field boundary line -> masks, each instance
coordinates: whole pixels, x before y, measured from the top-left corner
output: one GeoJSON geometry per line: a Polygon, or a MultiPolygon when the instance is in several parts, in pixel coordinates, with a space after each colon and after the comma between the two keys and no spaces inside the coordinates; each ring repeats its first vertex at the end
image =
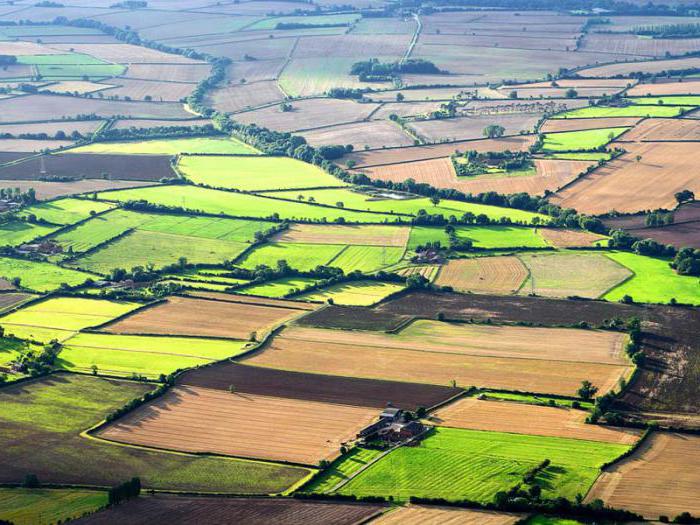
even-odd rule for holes
{"type": "Polygon", "coordinates": [[[610,287],[597,297],[596,299],[603,299],[605,295],[607,295],[619,287],[625,284],[637,276],[636,272],[632,269],[608,256],[608,253],[603,253],[602,255],[614,263],[630,272],[630,274],[624,279],[610,287]]]}
{"type": "Polygon", "coordinates": [[[339,258],[342,254],[348,250],[350,245],[346,244],[344,244],[342,249],[338,252],[327,262],[325,266],[330,266],[332,262],[333,262],[339,258]]]}

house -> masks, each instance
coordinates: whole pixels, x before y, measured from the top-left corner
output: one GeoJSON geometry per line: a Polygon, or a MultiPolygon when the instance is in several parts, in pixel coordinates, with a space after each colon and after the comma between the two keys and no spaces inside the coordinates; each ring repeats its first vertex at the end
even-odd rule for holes
{"type": "Polygon", "coordinates": [[[393,443],[407,440],[420,435],[426,430],[426,427],[418,421],[413,420],[405,422],[404,421],[396,422],[384,427],[378,431],[378,437],[384,441],[393,443]]]}
{"type": "Polygon", "coordinates": [[[410,419],[410,414],[389,404],[381,413],[378,421],[367,426],[358,433],[357,437],[366,441],[376,440],[377,439],[389,443],[395,443],[413,438],[423,433],[426,428],[424,425],[417,421],[410,419]]]}

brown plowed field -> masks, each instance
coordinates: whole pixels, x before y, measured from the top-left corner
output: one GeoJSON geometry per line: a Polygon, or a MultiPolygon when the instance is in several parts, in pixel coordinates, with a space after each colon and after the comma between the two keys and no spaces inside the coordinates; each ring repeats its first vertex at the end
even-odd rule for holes
{"type": "MultiPolygon", "coordinates": [[[[218,525],[225,523],[236,523],[250,525],[282,525],[317,524],[352,525],[363,522],[386,507],[380,504],[337,503],[330,501],[302,501],[289,498],[281,499],[265,499],[180,496],[161,494],[140,497],[78,520],[74,523],[84,525],[111,525],[117,523],[124,525],[151,525],[155,523],[218,525]]],[[[497,522],[489,525],[511,525],[497,522]]]]}
{"type": "Polygon", "coordinates": [[[68,43],[64,44],[55,44],[51,46],[52,48],[79,53],[84,53],[99,58],[108,62],[127,64],[150,63],[159,64],[167,63],[188,64],[194,64],[208,66],[205,62],[194,60],[178,54],[167,53],[146,47],[142,46],[122,43],[98,44],[81,44],[68,43]]]}
{"type": "Polygon", "coordinates": [[[224,302],[239,303],[253,305],[259,305],[286,308],[300,310],[314,310],[319,306],[304,302],[278,299],[239,295],[215,292],[191,290],[187,294],[194,297],[206,298],[224,302]]]}
{"type": "Polygon", "coordinates": [[[562,132],[583,130],[592,129],[633,126],[638,123],[640,119],[635,117],[613,117],[609,118],[579,119],[549,119],[541,126],[540,131],[544,133],[549,132],[562,132]]]}
{"type": "Polygon", "coordinates": [[[700,92],[700,81],[696,80],[686,80],[682,82],[675,81],[667,82],[660,82],[652,84],[638,84],[625,93],[629,96],[645,96],[649,95],[653,96],[670,95],[694,95],[700,92]]]}
{"type": "Polygon", "coordinates": [[[700,436],[673,433],[655,432],[633,455],[605,470],[587,495],[587,502],[599,498],[612,507],[623,508],[639,513],[650,519],[655,519],[662,515],[672,517],[684,512],[689,512],[693,515],[700,515],[700,499],[697,494],[700,483],[700,436]]]}
{"type": "Polygon", "coordinates": [[[234,112],[259,106],[271,103],[277,103],[284,100],[285,96],[280,90],[276,81],[271,80],[245,84],[236,84],[215,89],[207,98],[209,104],[220,112],[234,112]]]}
{"type": "Polygon", "coordinates": [[[670,119],[654,118],[652,119],[646,119],[639,124],[620,138],[619,142],[635,142],[664,141],[700,141],[700,121],[693,119],[670,119]]]}
{"type": "Polygon", "coordinates": [[[595,242],[605,239],[604,236],[585,231],[557,229],[551,228],[541,228],[537,231],[545,240],[549,244],[557,248],[586,247],[592,246],[595,242]]]}
{"type": "Polygon", "coordinates": [[[281,242],[318,244],[340,244],[384,246],[404,247],[407,243],[410,231],[410,227],[401,227],[374,225],[368,226],[354,226],[295,224],[281,234],[274,240],[281,242]]]}
{"type": "Polygon", "coordinates": [[[664,71],[690,69],[700,67],[700,58],[680,58],[682,59],[659,60],[650,60],[638,62],[625,62],[593,67],[578,71],[579,75],[585,77],[610,77],[620,75],[628,75],[633,72],[659,73],[664,71]]]}
{"type": "Polygon", "coordinates": [[[190,95],[192,91],[196,88],[196,84],[171,82],[160,82],[156,80],[145,80],[135,79],[118,78],[114,79],[110,79],[109,83],[115,87],[104,90],[105,95],[109,96],[128,97],[133,100],[138,101],[142,101],[148,96],[152,97],[152,100],[157,102],[172,101],[178,101],[190,95]]]}
{"type": "Polygon", "coordinates": [[[401,382],[382,381],[295,372],[250,366],[232,362],[225,362],[188,371],[178,378],[178,384],[211,389],[227,390],[232,383],[238,392],[328,403],[379,408],[383,408],[390,400],[395,406],[414,411],[418,406],[431,407],[458,394],[460,390],[449,387],[425,385],[401,382]]]}
{"type": "Polygon", "coordinates": [[[379,525],[513,525],[523,517],[513,514],[453,508],[427,507],[412,505],[407,507],[402,507],[386,514],[371,523],[379,525]]]}
{"type": "Polygon", "coordinates": [[[480,400],[474,397],[468,397],[443,407],[429,417],[430,421],[442,426],[480,430],[521,433],[533,435],[559,437],[625,444],[633,444],[641,434],[641,430],[587,424],[585,420],[589,413],[587,411],[534,405],[504,401],[480,400]]]}
{"type": "Polygon", "coordinates": [[[387,331],[394,330],[413,316],[398,315],[388,312],[381,312],[364,307],[334,305],[321,308],[295,321],[294,325],[327,328],[333,328],[354,330],[387,331]]]}
{"type": "MultiPolygon", "coordinates": [[[[3,311],[23,302],[35,296],[25,293],[9,293],[0,293],[0,311],[3,311]]],[[[2,290],[11,290],[14,288],[10,283],[3,279],[2,290]]]]}
{"type": "MultiPolygon", "coordinates": [[[[493,333],[477,340],[463,339],[460,344],[471,343],[471,348],[462,348],[451,341],[437,345],[426,344],[426,339],[407,340],[402,334],[394,335],[330,331],[296,328],[279,334],[264,351],[246,360],[250,364],[274,368],[345,376],[448,385],[454,380],[458,386],[465,387],[471,385],[496,388],[567,395],[573,395],[584,379],[591,380],[603,393],[612,388],[628,370],[628,366],[575,361],[557,361],[551,359],[552,352],[542,353],[541,341],[556,336],[547,329],[533,329],[526,341],[518,341],[520,349],[504,347],[500,348],[497,339],[489,340],[493,333]],[[526,357],[516,357],[519,352],[526,357]]],[[[577,348],[585,348],[589,343],[587,332],[577,332],[571,335],[562,333],[561,345],[548,346],[552,348],[570,345],[577,348]]]]}
{"type": "Polygon", "coordinates": [[[457,259],[451,260],[439,270],[436,284],[442,286],[450,286],[459,291],[469,291],[477,293],[516,293],[528,275],[527,270],[519,259],[513,256],[505,256],[503,257],[487,257],[468,259],[457,259]]]}
{"type": "Polygon", "coordinates": [[[696,169],[700,161],[700,147],[695,143],[682,143],[659,142],[655,143],[625,143],[627,153],[582,178],[550,198],[551,202],[565,208],[573,208],[580,212],[594,215],[613,211],[633,213],[639,211],[661,208],[672,209],[677,205],[673,194],[684,189],[689,189],[700,194],[700,180],[696,175],[696,169]],[[637,162],[636,155],[641,155],[641,160],[637,162]]]}
{"type": "MultiPolygon", "coordinates": [[[[494,116],[486,115],[473,117],[460,117],[447,119],[421,120],[410,122],[410,127],[420,136],[431,142],[439,142],[443,140],[466,140],[483,138],[483,131],[485,127],[494,122],[494,116]]],[[[508,135],[514,135],[524,131],[532,134],[535,125],[543,113],[517,113],[510,115],[500,115],[496,117],[499,124],[505,128],[508,135]]]]}
{"type": "Polygon", "coordinates": [[[113,189],[125,189],[147,185],[152,183],[141,181],[104,180],[100,179],[83,179],[73,182],[48,182],[28,180],[0,180],[0,187],[6,187],[19,188],[23,191],[33,188],[39,200],[51,199],[56,197],[70,195],[113,189]]]}
{"type": "Polygon", "coordinates": [[[414,146],[414,139],[394,123],[382,120],[371,120],[322,128],[301,133],[310,145],[317,147],[325,145],[348,144],[353,145],[355,150],[362,150],[367,146],[372,149],[386,147],[414,146]]]}
{"type": "Polygon", "coordinates": [[[13,139],[9,138],[7,139],[0,139],[0,151],[9,152],[39,152],[45,149],[54,150],[62,149],[72,145],[75,143],[70,140],[53,140],[13,139]]]}
{"type": "Polygon", "coordinates": [[[207,77],[211,69],[209,64],[198,64],[131,64],[123,76],[127,78],[150,80],[166,79],[172,82],[183,82],[196,83],[207,77]]]}
{"type": "Polygon", "coordinates": [[[627,216],[616,218],[606,219],[604,222],[606,226],[616,229],[625,229],[635,236],[643,239],[650,238],[664,244],[670,244],[677,247],[687,247],[700,248],[700,202],[686,203],[674,212],[674,224],[656,228],[649,228],[645,227],[643,215],[627,216]]]}
{"type": "Polygon", "coordinates": [[[316,465],[320,460],[333,458],[338,455],[342,442],[355,438],[358,431],[378,418],[378,409],[265,396],[178,385],[154,402],[139,408],[99,432],[100,437],[121,442],[189,452],[204,452],[316,465]]]}
{"type": "Polygon", "coordinates": [[[178,297],[171,297],[165,303],[140,311],[105,328],[106,332],[121,334],[158,334],[221,337],[240,339],[248,339],[252,332],[263,332],[300,314],[299,310],[260,305],[178,297]]]}

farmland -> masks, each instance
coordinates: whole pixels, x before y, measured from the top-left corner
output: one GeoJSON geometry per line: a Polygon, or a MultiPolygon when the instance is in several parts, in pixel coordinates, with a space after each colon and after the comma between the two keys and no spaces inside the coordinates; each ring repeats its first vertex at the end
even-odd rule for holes
{"type": "Polygon", "coordinates": [[[400,291],[404,288],[401,284],[377,282],[378,281],[357,281],[355,282],[334,285],[319,291],[310,292],[299,296],[299,299],[311,301],[325,301],[332,300],[334,304],[345,305],[366,306],[370,306],[390,295],[400,291]]]}
{"type": "Polygon", "coordinates": [[[487,257],[453,260],[439,270],[436,284],[443,286],[449,286],[458,291],[482,293],[514,293],[518,291],[528,276],[528,270],[517,257],[509,256],[501,257],[487,257]]]}
{"type": "Polygon", "coordinates": [[[56,291],[64,283],[70,286],[80,285],[95,276],[87,273],[60,267],[44,262],[0,257],[0,276],[9,280],[19,279],[19,284],[24,288],[40,292],[56,291]]]}
{"type": "Polygon", "coordinates": [[[255,154],[254,149],[234,139],[217,137],[174,139],[166,140],[152,140],[128,142],[105,142],[92,144],[71,150],[70,154],[108,154],[115,155],[119,154],[140,155],[175,155],[180,153],[201,154],[255,154]]]}
{"type": "Polygon", "coordinates": [[[89,218],[91,215],[111,209],[112,205],[106,203],[77,199],[67,198],[44,203],[37,204],[27,208],[23,211],[23,216],[33,215],[38,219],[51,223],[61,225],[65,225],[73,223],[89,218]]]}
{"type": "Polygon", "coordinates": [[[428,523],[432,522],[443,523],[460,523],[466,525],[513,525],[518,522],[520,516],[513,514],[489,512],[490,511],[473,510],[444,507],[410,505],[386,514],[377,521],[380,525],[397,525],[403,523],[428,523]]]}
{"type": "Polygon", "coordinates": [[[275,298],[279,297],[283,297],[288,294],[293,290],[298,289],[303,289],[307,286],[314,284],[317,279],[300,277],[298,278],[286,278],[278,280],[274,280],[263,284],[253,285],[236,290],[238,293],[275,298]]]}
{"type": "Polygon", "coordinates": [[[551,152],[561,151],[594,150],[603,146],[629,129],[625,127],[618,127],[614,128],[609,128],[562,132],[545,134],[543,145],[543,150],[551,152]]]}
{"type": "Polygon", "coordinates": [[[38,489],[6,488],[0,490],[0,519],[6,520],[19,525],[47,525],[56,521],[79,517],[85,513],[94,511],[107,504],[107,496],[105,492],[99,491],[60,489],[38,489]]]}

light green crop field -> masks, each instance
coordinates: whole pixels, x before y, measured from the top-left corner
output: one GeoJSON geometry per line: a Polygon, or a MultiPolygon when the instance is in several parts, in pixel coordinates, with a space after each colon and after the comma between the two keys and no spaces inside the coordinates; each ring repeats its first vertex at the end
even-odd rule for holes
{"type": "Polygon", "coordinates": [[[99,325],[135,309],[141,305],[136,303],[69,297],[56,297],[35,303],[0,318],[0,326],[4,327],[6,333],[13,334],[17,337],[45,343],[55,338],[62,341],[73,335],[78,330],[99,325]]]}
{"type": "Polygon", "coordinates": [[[547,245],[543,238],[539,235],[535,229],[529,228],[509,226],[466,226],[462,227],[457,227],[455,232],[458,238],[471,240],[474,246],[480,248],[500,248],[523,247],[533,248],[538,247],[546,247],[547,245]]]}
{"type": "Polygon", "coordinates": [[[297,277],[291,277],[254,285],[237,290],[236,292],[241,294],[261,296],[275,298],[280,298],[285,296],[295,289],[302,289],[317,282],[317,278],[297,277]]]}
{"type": "Polygon", "coordinates": [[[222,191],[198,187],[176,185],[176,186],[137,188],[98,194],[99,197],[109,200],[122,201],[144,199],[152,203],[175,207],[179,206],[189,210],[243,217],[266,218],[276,214],[282,219],[304,219],[333,221],[341,217],[350,222],[374,223],[395,221],[396,217],[386,214],[364,213],[333,208],[315,206],[299,202],[276,199],[268,199],[249,194],[222,191]]]}
{"type": "Polygon", "coordinates": [[[557,253],[520,254],[519,258],[529,270],[530,276],[520,290],[521,295],[529,294],[534,290],[535,294],[552,297],[562,297],[575,296],[591,298],[599,297],[631,275],[629,270],[599,253],[573,252],[555,252],[557,253]]]}
{"type": "Polygon", "coordinates": [[[50,525],[56,523],[79,518],[84,514],[93,512],[107,504],[107,493],[103,491],[96,491],[77,489],[36,489],[14,488],[0,488],[0,519],[19,525],[50,525]]]}
{"type": "MultiPolygon", "coordinates": [[[[522,394],[506,392],[487,392],[483,394],[486,399],[498,399],[524,403],[529,404],[546,404],[551,400],[555,402],[557,406],[572,407],[573,400],[557,398],[541,395],[522,394]]],[[[588,410],[592,410],[594,406],[594,402],[578,401],[580,406],[588,410]]]]}
{"type": "Polygon", "coordinates": [[[355,447],[342,457],[335,461],[325,470],[317,475],[315,479],[308,485],[304,487],[303,492],[307,492],[322,493],[331,491],[339,483],[381,454],[381,450],[368,449],[355,447]]]}
{"type": "Polygon", "coordinates": [[[439,241],[441,246],[445,247],[449,246],[449,237],[442,227],[413,226],[410,233],[408,245],[408,250],[415,250],[416,247],[420,246],[424,246],[429,242],[434,242],[439,241]]]}
{"type": "Polygon", "coordinates": [[[355,246],[349,245],[327,265],[341,268],[346,274],[358,270],[364,273],[370,273],[395,264],[400,261],[404,253],[404,247],[364,246],[355,246]]]}
{"type": "Polygon", "coordinates": [[[304,16],[303,18],[295,17],[271,17],[263,19],[246,28],[246,30],[264,30],[275,29],[278,23],[298,23],[310,25],[335,24],[350,24],[361,18],[355,14],[339,14],[337,15],[304,16]]]}
{"type": "Polygon", "coordinates": [[[628,295],[638,302],[661,303],[668,303],[672,298],[681,303],[700,305],[700,281],[698,277],[678,275],[669,265],[667,260],[643,256],[625,252],[611,252],[606,255],[611,259],[624,266],[634,273],[633,277],[608,292],[603,298],[613,301],[620,300],[623,296],[628,295]]]}
{"type": "Polygon", "coordinates": [[[565,151],[592,150],[605,145],[630,128],[628,127],[618,127],[616,128],[606,128],[564,132],[556,133],[548,133],[544,134],[543,150],[548,151],[565,151]]]}
{"type": "Polygon", "coordinates": [[[311,164],[287,157],[247,156],[223,157],[199,156],[185,156],[180,158],[178,168],[184,176],[197,184],[202,184],[213,187],[249,191],[323,187],[340,187],[348,185],[319,168],[311,164]]]}
{"type": "Polygon", "coordinates": [[[89,81],[118,76],[126,71],[126,67],[119,64],[97,64],[93,65],[89,64],[85,65],[81,64],[43,64],[35,66],[38,72],[42,76],[42,80],[68,80],[70,79],[81,80],[87,77],[89,81]]]}
{"type": "Polygon", "coordinates": [[[156,379],[161,373],[166,375],[179,369],[192,367],[235,356],[243,351],[247,343],[243,341],[237,341],[197,338],[121,335],[105,334],[79,333],[67,340],[59,356],[57,365],[68,370],[83,372],[91,371],[93,365],[97,367],[98,372],[109,375],[130,376],[134,373],[156,379]]]}
{"type": "Polygon", "coordinates": [[[8,367],[9,363],[19,357],[27,346],[27,343],[13,339],[5,338],[0,338],[0,367],[8,367]]]}
{"type": "Polygon", "coordinates": [[[391,199],[377,200],[366,194],[348,189],[324,189],[322,190],[309,190],[278,192],[271,194],[277,197],[292,200],[296,200],[301,194],[307,202],[311,196],[316,202],[336,207],[338,202],[342,202],[345,208],[356,210],[411,215],[417,215],[420,210],[424,210],[430,214],[441,214],[447,217],[454,215],[459,217],[467,211],[478,215],[482,213],[493,219],[507,217],[514,221],[522,221],[529,223],[535,216],[544,222],[548,221],[548,217],[540,214],[514,209],[450,200],[443,200],[435,207],[428,198],[402,199],[391,199]]]}
{"type": "Polygon", "coordinates": [[[297,299],[313,301],[326,301],[331,298],[335,304],[343,305],[362,306],[370,306],[380,301],[386,297],[403,289],[403,284],[373,281],[358,281],[356,282],[344,283],[333,285],[327,288],[308,293],[298,297],[297,299]]]}
{"type": "Polygon", "coordinates": [[[147,221],[150,216],[117,209],[103,215],[97,216],[70,229],[64,231],[53,237],[53,240],[61,245],[65,252],[70,251],[77,253],[83,252],[109,240],[147,221]]]}
{"type": "Polygon", "coordinates": [[[602,160],[608,160],[611,158],[611,154],[607,152],[563,152],[559,153],[546,154],[546,158],[550,159],[565,160],[597,161],[602,160]]]}
{"type": "Polygon", "coordinates": [[[590,106],[571,110],[566,112],[555,115],[551,118],[559,119],[566,118],[595,118],[618,117],[673,117],[693,109],[693,106],[668,106],[658,105],[654,106],[646,105],[632,105],[624,107],[590,106]]]}
{"type": "Polygon", "coordinates": [[[253,269],[260,265],[266,265],[274,268],[279,260],[285,260],[290,267],[302,271],[311,270],[320,265],[326,265],[343,250],[344,245],[323,245],[317,244],[313,245],[292,243],[269,243],[255,249],[251,252],[247,253],[241,261],[237,262],[237,266],[248,269],[253,269]]]}
{"type": "Polygon", "coordinates": [[[158,268],[177,263],[180,257],[185,257],[189,263],[219,264],[228,259],[233,259],[242,253],[248,245],[242,242],[200,238],[156,232],[136,230],[99,249],[71,262],[70,265],[77,268],[105,275],[115,268],[131,269],[136,266],[145,266],[151,264],[158,268]]]}
{"type": "Polygon", "coordinates": [[[0,447],[3,451],[3,467],[0,477],[1,483],[18,483],[29,472],[39,473],[42,483],[113,486],[138,474],[145,488],[192,491],[265,494],[283,491],[309,473],[308,469],[222,457],[180,454],[122,446],[100,440],[83,438],[79,433],[101,421],[104,416],[153,388],[151,384],[72,374],[56,374],[31,382],[0,389],[0,403],[3,409],[0,415],[0,447]]]}
{"type": "Polygon", "coordinates": [[[246,154],[253,155],[258,151],[235,138],[215,136],[217,137],[203,137],[145,140],[118,142],[98,142],[70,150],[65,154],[78,153],[105,154],[139,154],[162,155],[173,155],[185,153],[246,154]]]}
{"type": "Polygon", "coordinates": [[[576,520],[564,518],[553,517],[538,515],[539,516],[534,516],[528,519],[525,525],[585,525],[584,523],[576,520]]]}
{"type": "Polygon", "coordinates": [[[25,217],[32,215],[51,223],[61,225],[68,225],[88,218],[91,214],[91,212],[98,213],[108,210],[114,207],[113,203],[100,202],[96,201],[71,198],[65,198],[36,204],[23,209],[19,215],[25,217]]]}
{"type": "Polygon", "coordinates": [[[19,278],[21,287],[39,292],[48,292],[56,290],[64,283],[73,286],[81,285],[88,279],[96,277],[93,275],[43,262],[0,257],[0,277],[10,280],[19,278]]]}
{"type": "Polygon", "coordinates": [[[65,54],[26,55],[17,56],[17,63],[21,64],[36,65],[54,65],[58,64],[63,65],[103,65],[108,63],[93,56],[85,54],[75,53],[69,53],[65,54]]]}
{"type": "Polygon", "coordinates": [[[664,105],[687,106],[700,106],[700,96],[664,96],[662,97],[630,97],[626,99],[637,105],[664,105]]]}
{"type": "Polygon", "coordinates": [[[226,292],[230,287],[230,285],[219,284],[206,282],[193,281],[172,277],[158,282],[162,284],[172,284],[181,286],[187,289],[201,290],[219,292],[226,292]]]}
{"type": "Polygon", "coordinates": [[[564,497],[572,499],[579,493],[584,496],[598,475],[600,466],[625,452],[629,446],[572,439],[532,436],[519,434],[439,428],[416,447],[400,447],[371,466],[338,491],[342,494],[393,496],[400,499],[416,496],[452,499],[465,499],[489,503],[498,491],[507,490],[521,481],[524,474],[545,459],[550,459],[551,463],[536,479],[545,498],[564,497]]]}
{"type": "Polygon", "coordinates": [[[54,231],[59,227],[40,224],[34,224],[24,221],[11,220],[0,225],[0,246],[17,246],[47,235],[54,231]]]}
{"type": "Polygon", "coordinates": [[[175,279],[183,279],[188,281],[197,282],[215,283],[229,286],[233,286],[243,284],[249,282],[248,280],[229,277],[222,275],[210,274],[202,273],[196,270],[190,270],[182,273],[167,275],[164,277],[175,279]]]}

